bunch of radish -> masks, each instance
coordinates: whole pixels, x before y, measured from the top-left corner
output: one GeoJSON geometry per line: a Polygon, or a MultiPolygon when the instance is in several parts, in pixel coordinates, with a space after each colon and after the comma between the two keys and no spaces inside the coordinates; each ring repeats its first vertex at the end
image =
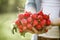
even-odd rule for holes
{"type": "Polygon", "coordinates": [[[45,32],[49,31],[45,28],[51,24],[51,22],[49,17],[50,16],[45,14],[41,11],[37,12],[39,13],[34,13],[34,14],[30,12],[26,12],[22,14],[19,13],[18,16],[17,21],[16,19],[15,24],[21,34],[24,33],[31,31],[31,32],[36,33],[40,32],[40,34],[43,30],[45,32]]]}

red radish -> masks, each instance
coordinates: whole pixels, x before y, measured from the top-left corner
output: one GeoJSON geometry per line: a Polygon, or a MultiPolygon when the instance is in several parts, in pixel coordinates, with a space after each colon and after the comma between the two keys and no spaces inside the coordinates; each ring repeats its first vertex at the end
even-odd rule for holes
{"type": "Polygon", "coordinates": [[[37,14],[32,14],[32,18],[34,19],[37,19],[37,14]]]}
{"type": "Polygon", "coordinates": [[[48,29],[44,30],[47,32],[48,32],[48,29]]]}
{"type": "Polygon", "coordinates": [[[26,19],[22,19],[21,21],[22,25],[26,25],[27,24],[27,20],[26,19]]]}
{"type": "Polygon", "coordinates": [[[23,26],[21,25],[17,27],[20,29],[23,29],[23,26]]]}
{"type": "Polygon", "coordinates": [[[38,19],[41,20],[43,20],[43,16],[42,15],[38,15],[38,19]]]}
{"type": "Polygon", "coordinates": [[[38,25],[38,21],[36,20],[33,21],[33,26],[34,26],[38,25]]]}
{"type": "Polygon", "coordinates": [[[18,14],[18,19],[20,19],[20,20],[24,18],[24,15],[22,14],[18,14]]]}
{"type": "Polygon", "coordinates": [[[42,28],[43,27],[46,25],[46,21],[47,20],[43,19],[40,24],[41,24],[42,28]]]}
{"type": "Polygon", "coordinates": [[[22,33],[24,31],[21,29],[19,29],[19,32],[22,33]]]}
{"type": "Polygon", "coordinates": [[[32,17],[28,17],[27,20],[28,23],[31,23],[32,21],[32,17]]]}
{"type": "Polygon", "coordinates": [[[48,27],[51,23],[51,21],[50,20],[46,20],[46,24],[48,27]]]}
{"type": "Polygon", "coordinates": [[[18,27],[20,24],[19,20],[16,20],[15,23],[18,27]]]}
{"type": "Polygon", "coordinates": [[[30,17],[30,14],[32,13],[26,12],[25,11],[24,17],[26,18],[30,17]]]}
{"type": "Polygon", "coordinates": [[[37,30],[38,28],[38,30],[42,28],[40,24],[39,23],[36,27],[37,30]]]}
{"type": "Polygon", "coordinates": [[[42,10],[38,12],[38,15],[43,15],[43,14],[42,10]]]}
{"type": "Polygon", "coordinates": [[[31,24],[27,24],[27,28],[30,30],[32,30],[32,25],[31,24]]]}
{"type": "Polygon", "coordinates": [[[23,26],[23,30],[26,31],[27,29],[27,27],[25,26],[23,26]]]}
{"type": "Polygon", "coordinates": [[[25,14],[27,13],[27,14],[31,15],[33,13],[29,12],[26,11],[25,14]]]}
{"type": "Polygon", "coordinates": [[[44,14],[43,17],[45,19],[49,19],[49,15],[44,14]]]}

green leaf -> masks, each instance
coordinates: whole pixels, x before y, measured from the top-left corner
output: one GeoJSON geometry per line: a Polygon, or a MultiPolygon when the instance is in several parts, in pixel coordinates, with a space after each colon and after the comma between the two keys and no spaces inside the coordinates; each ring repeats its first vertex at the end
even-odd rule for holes
{"type": "Polygon", "coordinates": [[[17,31],[17,25],[12,25],[14,26],[12,30],[13,35],[15,31],[16,33],[17,31]]]}
{"type": "Polygon", "coordinates": [[[22,36],[25,37],[25,33],[27,32],[25,32],[21,33],[22,36]]]}
{"type": "Polygon", "coordinates": [[[17,29],[16,24],[14,28],[15,32],[17,32],[17,29]]]}
{"type": "Polygon", "coordinates": [[[12,33],[14,34],[14,29],[12,29],[12,33]]]}
{"type": "Polygon", "coordinates": [[[45,26],[42,30],[42,33],[46,33],[45,32],[46,27],[45,26]]]}

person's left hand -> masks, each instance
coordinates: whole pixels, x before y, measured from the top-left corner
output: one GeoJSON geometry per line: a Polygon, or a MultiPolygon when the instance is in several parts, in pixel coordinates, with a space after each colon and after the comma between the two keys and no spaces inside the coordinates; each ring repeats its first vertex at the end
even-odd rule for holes
{"type": "Polygon", "coordinates": [[[58,18],[54,19],[52,22],[51,20],[51,25],[56,26],[60,26],[60,18],[58,18]]]}

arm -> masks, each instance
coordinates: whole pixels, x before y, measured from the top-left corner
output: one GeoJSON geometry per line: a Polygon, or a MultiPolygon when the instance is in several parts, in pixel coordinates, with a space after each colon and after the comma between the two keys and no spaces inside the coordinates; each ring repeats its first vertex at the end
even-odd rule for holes
{"type": "Polygon", "coordinates": [[[25,7],[25,11],[32,12],[32,13],[36,13],[36,9],[35,0],[27,0],[26,3],[25,7]]]}

